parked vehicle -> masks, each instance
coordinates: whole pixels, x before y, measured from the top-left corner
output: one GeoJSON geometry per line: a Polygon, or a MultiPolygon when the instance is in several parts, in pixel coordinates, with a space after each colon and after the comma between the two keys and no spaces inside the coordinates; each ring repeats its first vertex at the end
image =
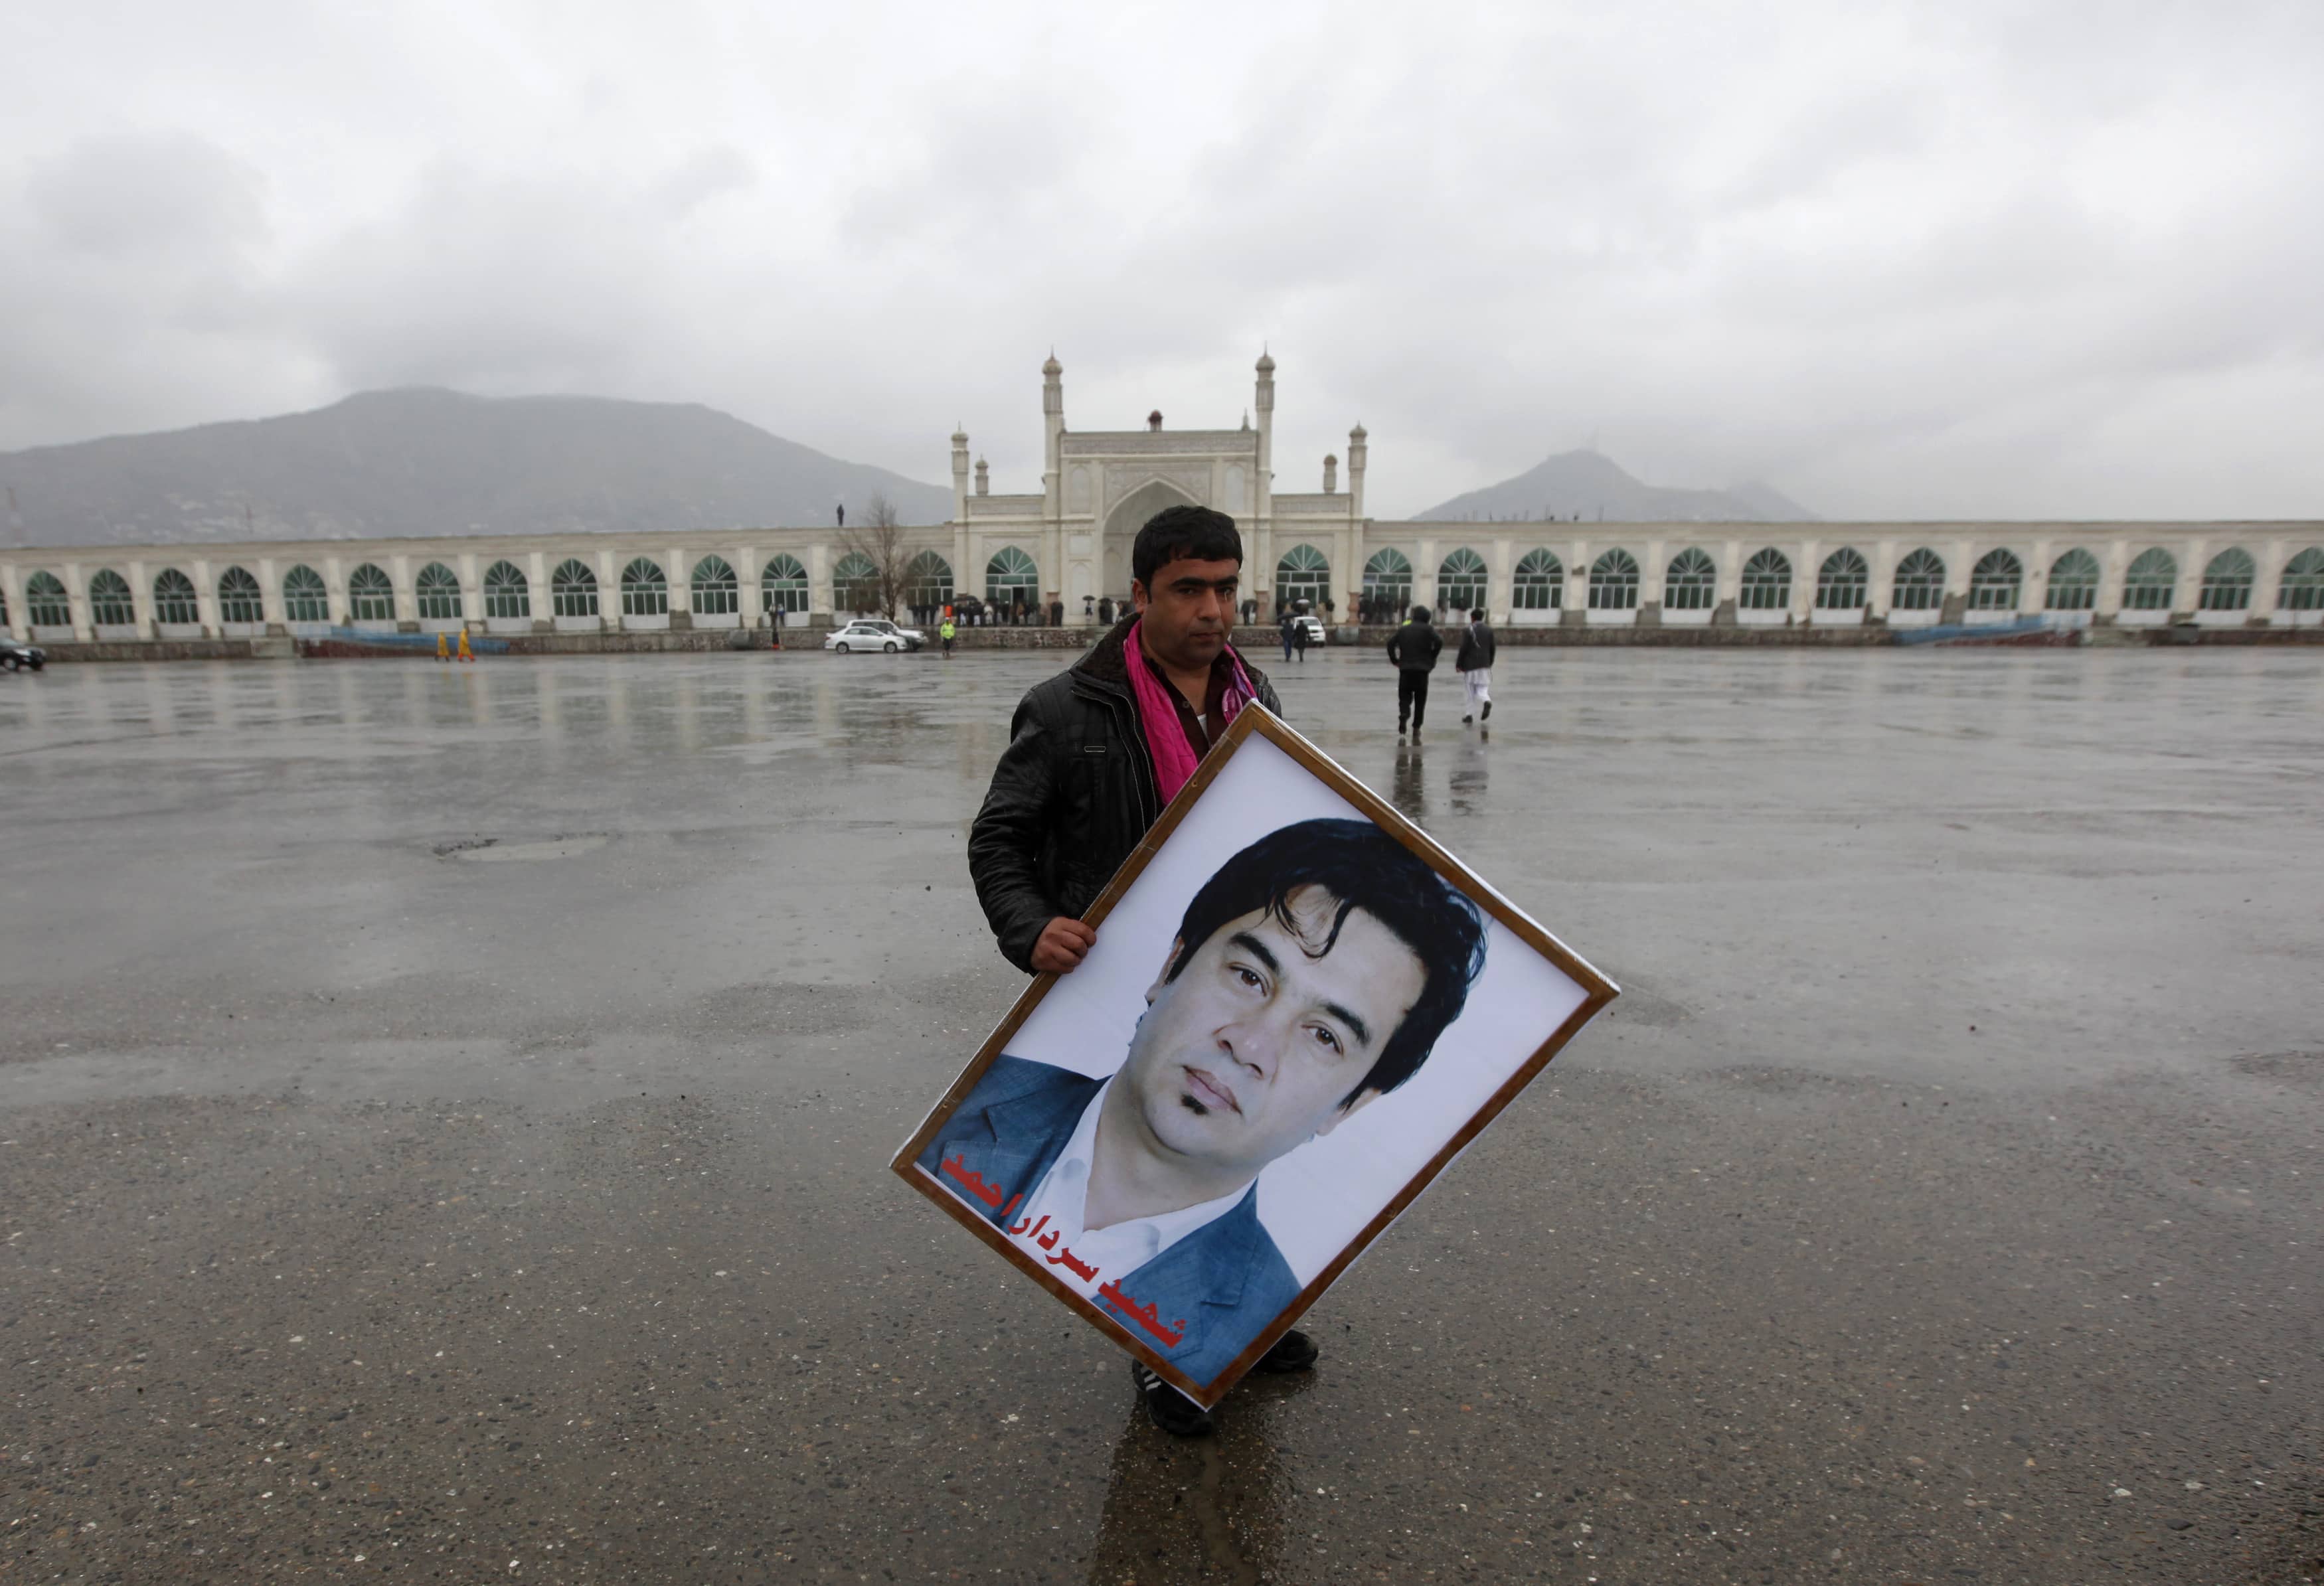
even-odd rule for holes
{"type": "Polygon", "coordinates": [[[1294,618],[1295,624],[1305,631],[1308,644],[1321,647],[1328,642],[1328,632],[1323,621],[1317,616],[1311,614],[1301,614],[1294,618]]]}
{"type": "Polygon", "coordinates": [[[12,672],[28,669],[37,671],[43,669],[48,658],[45,650],[39,646],[19,642],[4,635],[0,635],[0,669],[12,672]]]}
{"type": "Polygon", "coordinates": [[[825,640],[824,648],[844,653],[854,650],[876,650],[889,652],[920,650],[925,642],[925,635],[917,630],[903,628],[888,620],[858,618],[835,632],[825,640]]]}

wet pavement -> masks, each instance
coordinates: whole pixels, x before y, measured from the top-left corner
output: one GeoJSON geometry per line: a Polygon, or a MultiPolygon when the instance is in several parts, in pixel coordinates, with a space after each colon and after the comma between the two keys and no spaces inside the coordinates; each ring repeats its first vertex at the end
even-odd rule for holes
{"type": "Polygon", "coordinates": [[[1277,673],[1289,719],[1624,983],[1627,993],[1314,1310],[1320,1369],[1236,1390],[1213,1443],[1171,1443],[1137,1415],[1119,1356],[884,1172],[886,1158],[1022,985],[992,951],[965,878],[963,837],[1016,696],[1060,658],[711,655],[495,661],[83,666],[0,680],[0,1581],[2280,1581],[2324,1577],[2319,1447],[2324,1167],[2324,655],[2245,652],[1507,652],[1489,737],[1461,727],[1449,671],[1419,750],[1396,744],[1391,675],[1376,655],[1328,651],[1277,673]]]}

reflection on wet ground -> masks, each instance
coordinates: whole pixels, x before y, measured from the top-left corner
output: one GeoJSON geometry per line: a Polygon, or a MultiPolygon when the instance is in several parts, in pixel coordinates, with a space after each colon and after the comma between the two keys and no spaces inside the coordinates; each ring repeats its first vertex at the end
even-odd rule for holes
{"type": "Polygon", "coordinates": [[[1429,824],[1425,787],[1425,756],[1422,750],[1405,744],[1398,744],[1388,800],[1406,817],[1424,828],[1429,824]]]}
{"type": "Polygon", "coordinates": [[[0,1577],[244,1581],[375,1571],[419,1579],[1204,1581],[2290,1580],[2317,1552],[2312,1447],[2324,1322],[2309,1288],[2324,1073],[2305,977],[2324,955],[2324,656],[2289,650],[1815,655],[1504,650],[1490,735],[1450,718],[1399,746],[1390,668],[1335,650],[1276,675],[1292,724],[1624,982],[1626,994],[1309,1314],[1326,1352],[1313,1378],[1238,1388],[1213,1445],[1169,1443],[1139,1416],[1120,1357],[886,1176],[881,1166],[1024,983],[999,962],[967,884],[962,845],[1017,696],[1060,658],[715,655],[492,661],[63,667],[1,681],[0,1270],[14,1325],[0,1438],[0,1577]]]}
{"type": "Polygon", "coordinates": [[[1276,1449],[1277,1403],[1313,1386],[1306,1380],[1252,1382],[1238,1392],[1235,1415],[1222,1419],[1221,1434],[1205,1440],[1177,1440],[1153,1429],[1135,1409],[1112,1453],[1102,1515],[1086,1572],[1091,1586],[1116,1586],[1126,1581],[1157,1583],[1198,1580],[1255,1584],[1281,1575],[1288,1477],[1276,1449]]]}

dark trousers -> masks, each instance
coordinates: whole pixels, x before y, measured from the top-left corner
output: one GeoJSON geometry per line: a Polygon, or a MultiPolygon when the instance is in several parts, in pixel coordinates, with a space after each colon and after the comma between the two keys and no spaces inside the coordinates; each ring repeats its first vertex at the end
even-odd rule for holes
{"type": "Polygon", "coordinates": [[[1430,674],[1424,671],[1400,669],[1398,673],[1398,718],[1400,731],[1408,718],[1411,725],[1416,728],[1424,724],[1430,674]]]}

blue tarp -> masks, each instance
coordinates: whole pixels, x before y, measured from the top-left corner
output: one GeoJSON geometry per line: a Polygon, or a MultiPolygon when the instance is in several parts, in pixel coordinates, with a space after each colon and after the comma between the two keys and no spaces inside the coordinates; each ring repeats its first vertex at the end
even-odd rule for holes
{"type": "MultiPolygon", "coordinates": [[[[345,626],[304,630],[300,637],[388,649],[418,649],[431,654],[436,650],[438,635],[432,633],[409,633],[365,630],[345,626]]],[[[482,636],[472,632],[468,639],[472,653],[508,653],[511,648],[506,641],[482,636]]],[[[443,635],[447,648],[456,653],[457,633],[443,635]]]]}
{"type": "Polygon", "coordinates": [[[2024,615],[2006,623],[1952,623],[1924,627],[1895,629],[1897,644],[1913,645],[1954,642],[2022,640],[2035,634],[2052,633],[2062,636],[2077,632],[2076,629],[2042,614],[2024,615]]]}

